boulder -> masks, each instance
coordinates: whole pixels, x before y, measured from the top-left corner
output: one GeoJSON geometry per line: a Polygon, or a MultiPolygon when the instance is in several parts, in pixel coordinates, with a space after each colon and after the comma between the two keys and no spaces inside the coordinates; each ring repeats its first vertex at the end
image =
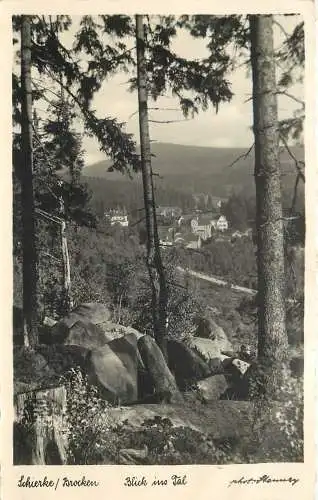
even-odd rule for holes
{"type": "Polygon", "coordinates": [[[175,377],[180,390],[184,390],[187,384],[203,378],[209,376],[211,373],[209,366],[198,354],[184,343],[176,340],[169,340],[167,345],[168,357],[168,364],[175,377]]]}
{"type": "Polygon", "coordinates": [[[115,339],[129,334],[133,334],[137,340],[137,341],[142,337],[145,335],[141,333],[137,330],[129,326],[124,326],[117,323],[110,322],[106,322],[103,324],[103,328],[107,341],[108,342],[109,342],[115,339]]]}
{"type": "Polygon", "coordinates": [[[228,357],[222,353],[222,349],[216,340],[213,340],[208,338],[194,337],[188,343],[189,347],[195,350],[204,360],[208,361],[217,358],[222,360],[228,357]]]}
{"type": "Polygon", "coordinates": [[[111,349],[119,358],[128,371],[137,368],[138,364],[142,362],[140,354],[138,350],[137,343],[137,339],[133,332],[124,336],[122,336],[109,342],[108,345],[111,349]]]}
{"type": "Polygon", "coordinates": [[[209,337],[210,339],[215,341],[219,347],[221,351],[224,350],[229,350],[233,349],[232,343],[229,340],[223,328],[216,324],[216,323],[211,317],[209,321],[210,325],[211,333],[209,337]]]}
{"type": "Polygon", "coordinates": [[[146,459],[148,455],[148,448],[146,444],[142,449],[136,449],[132,448],[120,449],[118,456],[118,461],[120,465],[135,465],[144,464],[146,459]]]}
{"type": "Polygon", "coordinates": [[[233,349],[232,345],[224,331],[222,327],[221,327],[212,319],[210,315],[208,315],[202,318],[199,318],[196,332],[195,336],[197,337],[210,339],[214,341],[218,346],[221,351],[226,350],[228,351],[233,349]]]}
{"type": "Polygon", "coordinates": [[[51,328],[56,325],[57,322],[58,321],[50,317],[45,316],[44,320],[43,321],[43,327],[51,328]]]}
{"type": "Polygon", "coordinates": [[[111,321],[111,313],[109,309],[103,304],[99,303],[83,303],[78,306],[66,317],[63,320],[66,326],[70,328],[79,320],[83,320],[87,321],[96,325],[101,324],[106,321],[111,321]]]}
{"type": "Polygon", "coordinates": [[[229,388],[224,396],[227,398],[239,400],[250,399],[249,392],[249,386],[250,368],[256,363],[249,363],[238,358],[234,356],[223,361],[224,372],[229,385],[229,388]]]}
{"type": "Polygon", "coordinates": [[[238,371],[242,376],[245,374],[250,367],[251,366],[250,363],[247,362],[240,359],[235,358],[234,360],[233,358],[232,364],[238,371]]]}
{"type": "Polygon", "coordinates": [[[47,343],[63,343],[71,345],[80,345],[84,347],[92,348],[104,345],[107,341],[104,334],[104,327],[105,323],[109,322],[111,318],[111,313],[105,305],[97,303],[82,304],[77,307],[70,313],[54,325],[47,334],[47,343]]]}
{"type": "Polygon", "coordinates": [[[208,364],[210,371],[210,375],[224,374],[224,370],[222,362],[220,358],[211,358],[208,360],[208,364]]]}
{"type": "Polygon", "coordinates": [[[182,397],[177,385],[174,377],[169,368],[161,350],[153,338],[149,335],[145,335],[138,340],[138,348],[144,365],[153,383],[156,395],[159,401],[172,402],[178,402],[182,401],[182,397]]]}
{"type": "Polygon", "coordinates": [[[78,320],[69,329],[66,337],[63,343],[66,345],[74,345],[86,348],[87,349],[93,349],[105,345],[107,342],[104,332],[100,326],[86,321],[78,320]]]}
{"type": "Polygon", "coordinates": [[[221,374],[217,375],[211,376],[203,380],[199,381],[197,385],[200,393],[200,395],[204,402],[211,401],[219,400],[226,392],[229,388],[228,383],[224,375],[221,374]]]}
{"type": "Polygon", "coordinates": [[[103,304],[93,303],[91,304],[82,304],[75,309],[68,315],[51,327],[49,333],[46,333],[45,343],[56,343],[81,346],[90,349],[98,348],[108,343],[117,338],[125,336],[133,333],[137,340],[143,335],[139,332],[131,327],[126,327],[112,322],[110,319],[110,312],[103,304]]]}
{"type": "Polygon", "coordinates": [[[86,360],[90,349],[81,346],[75,345],[67,345],[61,344],[47,345],[43,345],[39,345],[37,349],[46,359],[48,364],[59,376],[63,375],[70,370],[78,367],[84,370],[85,368],[86,360]]]}
{"type": "Polygon", "coordinates": [[[138,397],[138,369],[137,371],[138,360],[137,341],[133,334],[115,340],[91,351],[87,361],[87,369],[89,381],[95,385],[99,386],[104,397],[109,401],[113,403],[131,403],[137,401],[138,397]]]}

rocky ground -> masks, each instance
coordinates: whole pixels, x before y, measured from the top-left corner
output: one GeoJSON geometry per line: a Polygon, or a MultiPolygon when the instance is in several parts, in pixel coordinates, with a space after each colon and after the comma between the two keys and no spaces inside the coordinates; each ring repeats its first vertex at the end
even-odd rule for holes
{"type": "MultiPolygon", "coordinates": [[[[25,404],[32,399],[28,395],[46,391],[46,398],[54,400],[53,390],[61,385],[61,377],[78,367],[87,377],[88,383],[97,388],[101,397],[113,406],[107,409],[108,425],[117,426],[133,429],[142,429],[145,421],[157,418],[168,419],[172,426],[186,428],[211,436],[215,439],[242,437],[252,433],[254,406],[248,399],[249,373],[255,362],[253,351],[235,349],[222,327],[211,317],[206,317],[192,337],[186,335],[184,342],[170,339],[168,343],[168,367],[159,349],[151,337],[143,335],[134,329],[113,323],[110,311],[100,303],[83,304],[58,322],[46,321],[41,331],[40,345],[33,351],[27,350],[17,342],[14,351],[14,378],[16,423],[20,424],[25,417],[25,404]]],[[[295,376],[302,372],[301,358],[294,356],[292,364],[295,376]]],[[[36,450],[38,463],[45,459],[44,451],[36,450]]],[[[62,443],[60,456],[66,455],[62,443]]],[[[20,446],[25,445],[19,433],[20,446]]],[[[61,407],[66,404],[63,395],[61,407]]]]}

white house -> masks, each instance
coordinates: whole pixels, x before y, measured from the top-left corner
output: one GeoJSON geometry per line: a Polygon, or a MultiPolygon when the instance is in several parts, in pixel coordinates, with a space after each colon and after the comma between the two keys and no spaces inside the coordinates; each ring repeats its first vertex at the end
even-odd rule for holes
{"type": "Polygon", "coordinates": [[[124,209],[108,209],[105,213],[104,215],[111,225],[111,226],[118,225],[122,226],[123,227],[128,227],[129,225],[129,221],[125,207],[124,209]]]}
{"type": "Polygon", "coordinates": [[[212,220],[212,227],[217,230],[222,232],[228,230],[229,226],[227,219],[224,215],[219,215],[221,216],[218,216],[212,220]]]}
{"type": "Polygon", "coordinates": [[[156,211],[157,213],[157,215],[168,218],[172,218],[179,217],[181,216],[182,212],[181,208],[174,206],[176,207],[170,206],[159,206],[156,211]]]}
{"type": "Polygon", "coordinates": [[[227,230],[229,226],[227,219],[224,215],[216,215],[212,216],[198,216],[194,217],[191,221],[191,228],[193,233],[201,236],[201,239],[204,241],[212,237],[212,229],[223,232],[227,230]]]}
{"type": "Polygon", "coordinates": [[[129,225],[128,216],[126,215],[121,215],[118,214],[110,216],[110,220],[111,226],[115,225],[117,224],[122,226],[123,227],[128,227],[129,225]]]}

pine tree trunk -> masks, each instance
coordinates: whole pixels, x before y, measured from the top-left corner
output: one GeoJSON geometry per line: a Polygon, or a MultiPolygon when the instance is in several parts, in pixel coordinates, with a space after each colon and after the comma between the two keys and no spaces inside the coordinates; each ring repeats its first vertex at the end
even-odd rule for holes
{"type": "Polygon", "coordinates": [[[164,269],[161,257],[157,226],[151,158],[147,97],[147,83],[146,64],[144,50],[144,38],[143,16],[137,14],[136,19],[137,64],[138,91],[139,111],[140,141],[143,185],[147,238],[147,264],[152,291],[152,308],[154,336],[166,359],[167,359],[166,320],[167,314],[167,289],[164,269]]]}
{"type": "Polygon", "coordinates": [[[32,142],[33,138],[32,127],[32,99],[31,76],[31,22],[29,16],[22,16],[21,39],[21,116],[22,152],[22,184],[21,188],[22,208],[23,240],[23,316],[24,342],[25,346],[33,345],[37,344],[37,258],[35,236],[35,222],[34,205],[33,182],[33,147],[32,142]]]}
{"type": "Polygon", "coordinates": [[[258,287],[259,299],[258,322],[258,353],[260,362],[265,371],[264,388],[265,394],[274,397],[278,386],[280,368],[287,354],[287,340],[285,314],[285,298],[284,239],[281,193],[281,176],[279,156],[279,144],[276,89],[275,68],[273,41],[273,20],[271,15],[250,16],[252,73],[253,79],[253,106],[255,149],[255,165],[256,205],[258,287]]]}

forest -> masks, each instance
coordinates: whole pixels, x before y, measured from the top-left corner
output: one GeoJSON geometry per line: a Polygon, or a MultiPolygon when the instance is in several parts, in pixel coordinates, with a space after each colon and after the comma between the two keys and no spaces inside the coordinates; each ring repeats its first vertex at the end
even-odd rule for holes
{"type": "Polygon", "coordinates": [[[278,50],[274,45],[274,28],[280,27],[279,15],[190,16],[106,15],[76,17],[65,16],[19,15],[12,18],[14,62],[12,77],[13,241],[14,461],[15,465],[172,464],[216,464],[303,461],[304,265],[305,227],[305,168],[303,146],[304,101],[296,97],[298,108],[289,118],[279,119],[278,95],[291,96],[294,83],[303,84],[304,54],[304,22],[295,15],[294,29],[286,33],[278,50]],[[231,82],[242,59],[249,69],[252,83],[253,145],[246,151],[191,147],[186,153],[180,146],[152,144],[149,110],[155,109],[162,95],[172,95],[184,117],[216,112],[233,98],[231,82]],[[197,250],[173,246],[165,250],[160,243],[158,205],[178,206],[184,214],[197,210],[196,193],[225,197],[219,212],[227,216],[230,226],[221,238],[211,237],[197,250]],[[105,110],[95,110],[94,100],[104,84],[120,72],[128,75],[128,90],[136,97],[139,136],[127,132],[124,124],[105,110]],[[183,57],[173,50],[173,41],[181,33],[206,43],[207,56],[195,59],[183,57]],[[257,291],[255,296],[195,278],[189,271],[199,271],[257,291]],[[106,159],[100,164],[86,165],[85,137],[94,138],[106,159]],[[105,211],[124,207],[128,214],[129,227],[109,224],[105,211]],[[231,234],[251,229],[251,237],[236,239],[231,234]]]}

